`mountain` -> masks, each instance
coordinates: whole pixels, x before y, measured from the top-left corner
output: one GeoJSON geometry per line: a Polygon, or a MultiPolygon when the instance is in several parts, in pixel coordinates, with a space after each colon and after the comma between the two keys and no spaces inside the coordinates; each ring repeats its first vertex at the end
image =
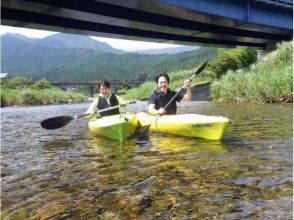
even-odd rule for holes
{"type": "Polygon", "coordinates": [[[171,54],[151,54],[129,53],[119,50],[113,48],[107,44],[99,42],[89,37],[85,36],[62,34],[58,34],[47,37],[43,39],[28,38],[21,35],[9,34],[1,35],[1,72],[5,72],[14,75],[26,74],[34,79],[45,78],[53,82],[85,82],[101,80],[118,81],[124,82],[131,81],[138,81],[142,82],[148,79],[152,79],[154,75],[160,72],[166,72],[184,69],[190,69],[211,58],[216,57],[218,51],[213,48],[206,48],[202,47],[196,50],[181,53],[171,54]]]}
{"type": "Polygon", "coordinates": [[[67,49],[78,49],[76,48],[88,49],[101,52],[107,52],[117,54],[121,54],[126,53],[125,51],[118,49],[112,47],[106,43],[100,42],[91,38],[91,37],[80,35],[68,34],[60,33],[48,36],[42,39],[34,38],[29,38],[19,34],[15,34],[7,33],[1,36],[1,43],[4,44],[9,41],[10,42],[15,42],[17,43],[22,42],[22,44],[28,44],[28,46],[37,46],[37,45],[48,48],[67,49]]]}
{"type": "Polygon", "coordinates": [[[40,40],[35,43],[45,46],[51,45],[49,46],[51,47],[68,49],[75,48],[84,48],[106,52],[117,54],[121,54],[126,52],[125,51],[117,49],[116,49],[112,47],[106,43],[100,42],[91,38],[91,37],[81,35],[77,35],[60,33],[58,34],[51,35],[40,40]]]}
{"type": "Polygon", "coordinates": [[[166,48],[160,49],[156,49],[142,50],[136,51],[136,53],[145,54],[172,54],[181,53],[189,51],[196,50],[200,48],[199,46],[177,46],[179,47],[166,48]]]}
{"type": "Polygon", "coordinates": [[[49,44],[46,46],[38,43],[41,39],[33,39],[18,35],[5,34],[1,36],[1,72],[7,72],[11,74],[20,74],[24,73],[32,75],[41,75],[48,70],[53,67],[59,68],[63,68],[68,65],[78,64],[86,62],[87,59],[101,53],[100,51],[96,51],[91,49],[83,48],[59,48],[53,47],[49,44]]]}

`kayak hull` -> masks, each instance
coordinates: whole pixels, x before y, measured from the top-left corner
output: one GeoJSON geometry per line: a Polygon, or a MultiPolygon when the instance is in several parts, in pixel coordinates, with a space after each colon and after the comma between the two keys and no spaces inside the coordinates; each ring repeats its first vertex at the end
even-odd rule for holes
{"type": "Polygon", "coordinates": [[[136,114],[139,121],[140,126],[152,125],[149,128],[150,131],[154,132],[178,135],[183,136],[204,138],[210,140],[219,140],[223,138],[224,132],[227,127],[229,123],[229,119],[219,116],[208,116],[196,114],[180,114],[174,115],[152,116],[143,112],[141,112],[136,114]]]}
{"type": "Polygon", "coordinates": [[[122,142],[135,133],[138,127],[138,121],[135,115],[136,114],[129,113],[125,113],[123,114],[108,116],[106,116],[98,119],[94,118],[89,121],[88,125],[90,132],[94,134],[96,136],[101,136],[106,137],[110,139],[117,140],[122,142]]]}

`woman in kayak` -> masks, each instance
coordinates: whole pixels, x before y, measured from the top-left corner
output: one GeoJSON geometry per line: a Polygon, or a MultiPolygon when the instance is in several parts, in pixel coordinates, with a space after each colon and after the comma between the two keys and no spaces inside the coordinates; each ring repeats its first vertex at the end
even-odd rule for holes
{"type": "MultiPolygon", "coordinates": [[[[95,98],[89,107],[85,114],[93,114],[95,113],[98,108],[99,110],[115,106],[121,105],[125,105],[128,103],[118,96],[112,94],[110,84],[108,81],[102,81],[99,86],[100,92],[99,96],[95,98]]],[[[100,113],[101,116],[107,116],[112,115],[119,114],[119,108],[116,108],[111,110],[103,112],[100,113]]]]}
{"type": "Polygon", "coordinates": [[[156,77],[156,81],[157,83],[158,89],[154,91],[151,95],[149,99],[148,106],[148,113],[154,115],[172,114],[176,114],[177,107],[176,102],[185,101],[190,101],[192,98],[192,88],[191,81],[188,79],[185,83],[185,87],[187,91],[185,95],[181,93],[179,93],[173,102],[165,109],[164,108],[169,101],[174,97],[177,92],[169,90],[169,84],[170,80],[168,75],[166,73],[162,73],[156,77]]]}

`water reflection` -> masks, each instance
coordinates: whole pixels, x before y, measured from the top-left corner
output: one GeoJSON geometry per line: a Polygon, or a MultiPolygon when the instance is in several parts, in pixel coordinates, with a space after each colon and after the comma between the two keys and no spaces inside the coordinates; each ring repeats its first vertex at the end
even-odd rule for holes
{"type": "MultiPolygon", "coordinates": [[[[292,105],[237,105],[215,104],[208,102],[190,102],[180,107],[179,112],[226,116],[231,119],[231,123],[222,141],[210,141],[193,138],[156,134],[128,139],[124,144],[103,138],[97,138],[88,133],[86,119],[75,120],[65,127],[55,131],[42,130],[39,124],[44,118],[67,114],[74,115],[87,109],[87,104],[76,105],[2,109],[1,113],[2,121],[1,159],[2,207],[2,219],[98,219],[246,219],[292,219],[292,142],[292,105]]],[[[146,102],[141,106],[134,106],[134,111],[145,108],[146,102]]]]}

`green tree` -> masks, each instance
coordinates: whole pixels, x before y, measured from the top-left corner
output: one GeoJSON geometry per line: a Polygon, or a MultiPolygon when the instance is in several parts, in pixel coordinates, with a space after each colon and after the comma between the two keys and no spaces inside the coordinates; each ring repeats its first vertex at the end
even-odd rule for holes
{"type": "Polygon", "coordinates": [[[233,48],[235,49],[225,50],[221,50],[220,49],[218,58],[211,62],[210,65],[210,69],[215,73],[218,78],[229,70],[234,70],[248,68],[252,63],[256,62],[257,58],[257,53],[256,49],[252,48],[233,48]]]}
{"type": "Polygon", "coordinates": [[[44,79],[41,79],[37,81],[31,86],[31,89],[39,90],[43,89],[47,89],[52,88],[52,86],[50,82],[48,80],[44,79]]]}

